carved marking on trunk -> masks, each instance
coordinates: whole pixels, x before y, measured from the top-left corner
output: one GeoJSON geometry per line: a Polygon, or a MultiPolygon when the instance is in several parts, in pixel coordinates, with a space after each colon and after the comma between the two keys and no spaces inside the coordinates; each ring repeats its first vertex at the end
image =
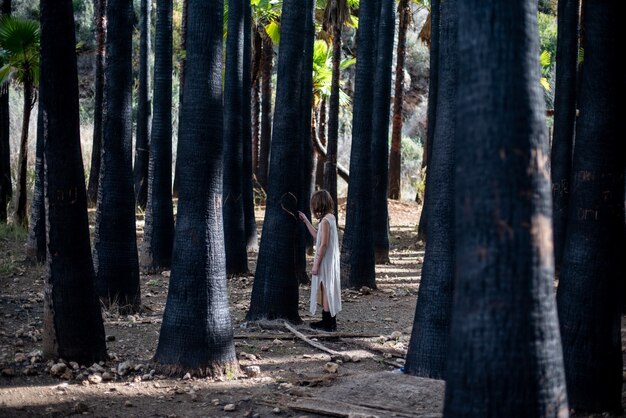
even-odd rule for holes
{"type": "Polygon", "coordinates": [[[578,219],[581,220],[598,220],[598,210],[592,209],[578,208],[577,213],[578,219]]]}
{"type": "Polygon", "coordinates": [[[553,238],[552,223],[550,218],[544,215],[536,215],[531,220],[531,230],[530,230],[533,242],[540,264],[541,268],[550,268],[553,264],[553,238]]]}

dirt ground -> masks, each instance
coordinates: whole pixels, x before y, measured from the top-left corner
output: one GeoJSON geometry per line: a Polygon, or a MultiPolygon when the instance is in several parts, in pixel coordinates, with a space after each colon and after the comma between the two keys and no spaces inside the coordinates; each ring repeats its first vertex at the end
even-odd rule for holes
{"type": "MultiPolygon", "coordinates": [[[[300,313],[305,323],[295,329],[323,349],[314,347],[296,336],[280,322],[246,323],[244,319],[249,305],[254,274],[229,278],[230,301],[238,358],[248,377],[230,381],[215,381],[187,377],[175,379],[157,375],[151,367],[151,358],[155,351],[168,287],[169,273],[141,276],[142,297],[145,313],[122,316],[110,311],[103,311],[110,360],[105,363],[90,365],[65,364],[41,358],[43,268],[25,262],[22,236],[0,238],[0,417],[62,417],[76,415],[100,417],[310,417],[328,416],[353,417],[363,416],[441,417],[445,384],[440,381],[416,378],[399,373],[410,338],[423,255],[423,245],[415,240],[420,208],[412,202],[390,202],[391,238],[391,264],[376,266],[378,289],[347,290],[342,293],[344,310],[337,316],[338,330],[336,334],[316,333],[307,326],[312,319],[307,310],[310,289],[305,285],[300,288],[300,313]]],[[[257,253],[250,253],[250,270],[254,271],[257,253]]],[[[259,229],[262,224],[263,210],[257,211],[259,229]]],[[[343,212],[338,223],[343,224],[343,212]]],[[[138,221],[138,233],[143,224],[138,221]]]]}

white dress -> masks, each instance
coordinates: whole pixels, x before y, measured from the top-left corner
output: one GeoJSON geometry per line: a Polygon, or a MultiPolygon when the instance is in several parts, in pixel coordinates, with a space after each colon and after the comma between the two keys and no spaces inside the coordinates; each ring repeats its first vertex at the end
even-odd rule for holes
{"type": "MultiPolygon", "coordinates": [[[[316,311],[318,290],[321,283],[325,284],[323,288],[327,298],[331,315],[334,316],[341,310],[341,294],[340,271],[340,256],[337,226],[335,217],[331,214],[324,217],[318,226],[318,231],[322,222],[326,221],[329,225],[329,234],[328,247],[318,269],[318,275],[312,275],[310,305],[310,311],[313,316],[316,311]]],[[[318,232],[316,242],[316,252],[320,245],[321,239],[321,233],[318,232]]]]}

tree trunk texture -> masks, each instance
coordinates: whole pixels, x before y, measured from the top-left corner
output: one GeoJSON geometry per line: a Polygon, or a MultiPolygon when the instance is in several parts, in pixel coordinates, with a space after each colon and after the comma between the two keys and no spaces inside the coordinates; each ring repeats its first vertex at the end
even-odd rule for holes
{"type": "MultiPolygon", "coordinates": [[[[430,160],[431,150],[433,147],[434,127],[436,123],[436,115],[438,95],[439,50],[440,26],[440,0],[432,0],[430,17],[431,27],[430,54],[429,89],[428,98],[427,121],[426,137],[424,142],[423,167],[427,165],[430,160]]],[[[428,198],[428,187],[426,186],[424,193],[424,201],[418,227],[418,235],[417,239],[422,241],[426,240],[427,216],[425,209],[428,198]]],[[[428,177],[428,170],[425,175],[428,177]]]]}
{"type": "Polygon", "coordinates": [[[253,152],[252,133],[252,31],[252,10],[249,2],[245,1],[243,5],[244,11],[243,34],[243,87],[242,92],[243,114],[242,134],[243,148],[243,178],[242,182],[243,192],[243,202],[245,229],[246,247],[247,251],[258,251],[258,237],[254,206],[254,186],[253,182],[254,176],[253,152]]]}
{"type": "Polygon", "coordinates": [[[297,217],[298,199],[301,184],[299,175],[292,175],[302,170],[302,136],[293,134],[300,128],[301,112],[303,55],[307,32],[304,24],[309,8],[307,3],[301,0],[284,0],[282,9],[280,50],[278,57],[276,105],[272,138],[272,154],[266,212],[259,252],[258,261],[247,320],[274,319],[285,319],[295,323],[301,323],[298,308],[298,280],[296,272],[297,231],[300,223],[297,217]]]}
{"type": "Polygon", "coordinates": [[[193,375],[214,377],[225,376],[236,377],[239,373],[233,338],[233,330],[229,310],[222,216],[223,117],[222,108],[222,35],[223,1],[189,0],[186,76],[181,113],[181,123],[179,149],[179,204],[170,285],[157,349],[154,359],[163,373],[183,376],[187,371],[193,375]]]}
{"type": "Polygon", "coordinates": [[[446,358],[448,350],[455,270],[455,192],[454,186],[458,64],[457,31],[458,13],[458,0],[451,0],[441,3],[440,9],[441,23],[439,27],[438,52],[440,56],[438,60],[438,84],[439,92],[436,112],[438,116],[436,123],[430,125],[434,135],[432,158],[429,163],[429,174],[427,178],[427,186],[431,194],[424,208],[429,224],[426,240],[426,246],[413,327],[405,368],[407,373],[418,376],[445,380],[446,372],[446,358]]]}
{"type": "Polygon", "coordinates": [[[252,102],[251,106],[252,118],[252,155],[253,171],[256,178],[258,178],[259,154],[260,138],[261,128],[260,124],[261,106],[261,89],[260,70],[262,58],[262,40],[257,27],[255,27],[253,31],[253,39],[252,44],[253,48],[252,63],[252,102]]]}
{"type": "Polygon", "coordinates": [[[395,77],[393,108],[391,148],[389,158],[389,199],[401,200],[401,142],[402,136],[403,114],[404,84],[404,72],[406,49],[406,37],[411,15],[411,11],[409,5],[409,0],[400,0],[398,7],[399,12],[398,41],[397,47],[395,77]]]}
{"type": "MultiPolygon", "coordinates": [[[[26,258],[30,261],[42,263],[46,261],[46,221],[44,187],[44,139],[43,135],[44,115],[41,102],[39,103],[36,144],[35,179],[29,225],[29,230],[26,245],[26,258]]],[[[42,96],[40,91],[39,96],[42,96]]]]}
{"type": "MultiPolygon", "coordinates": [[[[10,165],[10,124],[9,101],[9,93],[8,89],[0,89],[0,223],[6,223],[8,216],[8,205],[12,195],[12,185],[10,165]]],[[[11,0],[0,0],[0,16],[11,16],[11,0]]]]}
{"type": "Polygon", "coordinates": [[[34,104],[32,79],[31,81],[27,76],[23,83],[23,93],[24,95],[22,129],[18,162],[18,172],[17,189],[15,203],[15,212],[14,216],[16,224],[24,227],[28,227],[27,208],[27,179],[28,145],[29,125],[31,112],[34,104]]]}
{"type": "Polygon", "coordinates": [[[374,86],[377,61],[377,50],[378,24],[381,7],[381,0],[374,0],[361,4],[357,34],[357,57],[355,83],[353,122],[353,132],[350,163],[351,180],[348,190],[346,213],[346,227],[343,239],[340,259],[342,288],[359,288],[363,286],[376,289],[372,215],[372,185],[373,181],[372,168],[372,136],[374,113],[373,107],[375,92],[374,86]]]}
{"type": "Polygon", "coordinates": [[[626,276],[624,220],[624,168],[626,164],[626,149],[621,121],[626,110],[623,99],[626,89],[623,66],[615,52],[626,37],[624,26],[620,19],[623,4],[615,0],[603,2],[583,2],[583,12],[585,17],[584,62],[579,100],[580,115],[577,121],[567,231],[557,298],[563,343],[568,393],[571,407],[578,411],[619,413],[622,408],[622,355],[620,331],[623,281],[626,276]]]}
{"type": "Polygon", "coordinates": [[[102,124],[105,109],[104,98],[104,75],[105,53],[106,23],[106,4],[107,0],[95,0],[95,11],[94,18],[95,22],[96,44],[94,86],[95,93],[94,100],[94,115],[93,138],[90,171],[88,183],[87,198],[88,206],[92,207],[96,206],[99,186],[99,177],[101,165],[101,153],[103,129],[102,124]]]}
{"type": "Polygon", "coordinates": [[[102,156],[94,238],[94,263],[96,274],[96,287],[99,295],[105,304],[118,306],[123,310],[135,311],[140,305],[139,270],[135,223],[135,205],[131,154],[132,134],[131,117],[132,53],[132,29],[133,13],[131,0],[107,0],[107,20],[108,26],[106,44],[105,86],[106,106],[103,130],[102,156]]]}
{"type": "Polygon", "coordinates": [[[84,173],[79,134],[78,78],[77,73],[72,0],[41,0],[41,15],[40,110],[45,116],[40,119],[43,123],[45,182],[48,264],[44,293],[44,315],[43,348],[45,357],[88,364],[107,360],[104,330],[99,303],[94,288],[94,272],[91,255],[84,173]]]}
{"type": "MultiPolygon", "coordinates": [[[[307,9],[305,24],[305,40],[302,58],[302,73],[300,107],[300,114],[298,130],[301,145],[300,184],[298,198],[298,209],[311,219],[310,198],[313,191],[312,187],[314,175],[314,153],[312,143],[312,134],[311,129],[313,96],[312,92],[313,86],[313,53],[315,38],[315,0],[305,0],[307,9]]],[[[304,223],[298,223],[298,229],[296,261],[296,274],[300,283],[309,283],[310,279],[307,273],[307,261],[306,256],[307,248],[313,248],[313,240],[304,223]]]]}
{"type": "Polygon", "coordinates": [[[228,33],[226,41],[226,52],[224,94],[224,165],[223,188],[223,217],[225,241],[226,267],[227,274],[232,275],[248,273],[248,261],[246,247],[245,221],[243,199],[243,179],[244,173],[243,161],[244,143],[250,138],[244,138],[243,126],[244,122],[244,116],[243,112],[245,96],[243,88],[244,44],[244,0],[228,0],[228,33]]]}
{"type": "MultiPolygon", "coordinates": [[[[311,131],[313,136],[314,132],[318,137],[320,143],[326,147],[327,147],[327,135],[326,131],[327,127],[327,102],[326,97],[322,97],[319,107],[319,112],[317,112],[318,117],[317,128],[315,132],[311,131]]],[[[316,151],[315,189],[324,189],[324,167],[326,159],[322,153],[316,151]]]]}
{"type": "Polygon", "coordinates": [[[150,92],[151,86],[150,68],[151,44],[151,26],[152,0],[141,0],[140,26],[139,75],[139,80],[137,100],[137,118],[135,152],[135,160],[133,170],[135,197],[137,206],[145,210],[147,202],[149,166],[149,143],[151,135],[150,131],[151,127],[151,96],[150,92]]]}
{"type": "Polygon", "coordinates": [[[174,225],[172,195],[172,72],[173,68],[172,55],[172,19],[173,7],[172,0],[157,0],[155,48],[154,85],[154,95],[152,124],[149,157],[148,191],[142,254],[141,265],[149,271],[157,271],[170,268],[172,256],[174,236],[174,225]]]}
{"type": "Polygon", "coordinates": [[[339,127],[339,108],[340,86],[340,70],[342,47],[342,43],[341,39],[343,23],[338,23],[333,28],[333,37],[332,42],[333,46],[331,91],[329,100],[328,119],[327,154],[325,159],[324,168],[324,187],[330,194],[335,204],[335,218],[338,219],[337,179],[337,158],[339,127]]]}
{"type": "MultiPolygon", "coordinates": [[[[180,119],[180,114],[183,101],[184,86],[185,80],[186,55],[184,53],[180,55],[179,64],[179,118],[178,133],[177,137],[180,138],[180,132],[181,128],[180,119]]],[[[180,45],[180,50],[186,53],[187,37],[188,2],[188,0],[182,0],[181,32],[180,45]]],[[[178,158],[177,158],[174,165],[175,173],[174,171],[173,192],[173,197],[178,197],[178,158]]],[[[178,149],[177,151],[177,157],[178,155],[178,149]]]]}
{"type": "Polygon", "coordinates": [[[259,151],[258,176],[257,177],[259,183],[267,193],[268,189],[268,179],[270,160],[270,152],[272,133],[272,90],[271,81],[273,61],[273,49],[271,40],[267,34],[263,34],[263,43],[261,69],[261,131],[259,151]]]}
{"type": "MultiPolygon", "coordinates": [[[[537,24],[537,2],[533,0],[518,1],[496,0],[488,3],[478,0],[458,1],[458,80],[456,145],[455,213],[456,277],[449,354],[446,372],[445,417],[568,417],[568,410],[559,329],[553,290],[553,260],[550,185],[544,99],[540,84],[539,43],[537,24]],[[485,56],[490,56],[496,65],[485,65],[485,56]]],[[[444,117],[438,114],[435,135],[444,117]]],[[[438,149],[436,136],[434,154],[438,149]]]]}
{"type": "Polygon", "coordinates": [[[557,56],[555,96],[554,132],[552,140],[551,163],[551,178],[552,184],[555,266],[557,277],[559,274],[565,240],[571,177],[576,113],[576,84],[577,76],[579,0],[559,0],[558,5],[558,15],[557,56]]]}
{"type": "Polygon", "coordinates": [[[388,178],[390,100],[391,88],[391,79],[395,22],[394,0],[381,0],[381,8],[378,29],[375,86],[373,107],[372,154],[372,212],[373,220],[372,224],[375,259],[376,264],[389,264],[389,221],[387,196],[388,178]]]}

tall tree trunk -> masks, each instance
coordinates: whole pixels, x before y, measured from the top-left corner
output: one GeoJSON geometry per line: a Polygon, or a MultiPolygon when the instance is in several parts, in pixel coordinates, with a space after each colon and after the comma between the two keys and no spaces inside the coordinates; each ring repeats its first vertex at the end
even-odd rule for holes
{"type": "MultiPolygon", "coordinates": [[[[180,114],[183,101],[184,86],[185,80],[186,55],[184,52],[179,59],[179,118],[178,133],[177,138],[180,137],[181,124],[180,123],[180,114]]],[[[186,52],[187,38],[188,2],[188,0],[182,0],[182,10],[180,44],[180,51],[186,52]]],[[[175,168],[173,186],[173,197],[178,197],[178,157],[175,163],[175,168]]]]}
{"type": "MultiPolygon", "coordinates": [[[[317,131],[312,131],[312,135],[317,134],[320,143],[326,147],[327,147],[327,133],[326,135],[327,117],[326,111],[327,105],[326,97],[322,97],[319,107],[317,127],[317,131]]],[[[320,152],[316,151],[316,159],[315,182],[315,188],[320,189],[324,189],[324,168],[326,157],[320,152]]]]}
{"type": "Polygon", "coordinates": [[[339,23],[333,26],[333,41],[332,70],[331,91],[329,100],[328,119],[327,154],[324,165],[324,187],[330,194],[335,204],[335,218],[338,219],[337,178],[337,158],[339,127],[339,108],[340,86],[340,70],[342,46],[341,36],[343,23],[339,23]]]}
{"type": "Polygon", "coordinates": [[[397,46],[394,93],[392,124],[392,131],[391,146],[389,158],[389,199],[400,200],[401,196],[401,144],[403,119],[404,81],[404,67],[406,51],[406,35],[410,21],[411,13],[408,0],[400,0],[398,6],[399,14],[398,41],[397,46]]]}
{"type": "Polygon", "coordinates": [[[389,226],[387,192],[388,182],[389,131],[391,81],[391,69],[392,65],[395,21],[394,4],[393,0],[381,0],[381,8],[378,28],[377,55],[373,109],[372,150],[372,212],[373,220],[372,224],[375,259],[376,264],[384,264],[389,263],[389,226]]]}
{"type": "MultiPolygon", "coordinates": [[[[17,190],[15,202],[15,212],[14,217],[17,224],[24,227],[28,226],[27,211],[27,184],[26,180],[27,172],[28,148],[29,125],[31,112],[34,104],[32,79],[31,81],[27,76],[23,83],[23,96],[24,94],[22,129],[18,162],[18,173],[17,190]]],[[[28,74],[29,70],[24,72],[28,74]]]]}
{"type": "Polygon", "coordinates": [[[106,24],[106,4],[107,0],[95,0],[94,16],[96,41],[95,68],[95,75],[94,88],[95,92],[94,103],[94,110],[93,140],[89,180],[88,179],[87,202],[90,207],[96,205],[99,185],[99,178],[101,163],[101,151],[103,130],[102,123],[105,109],[104,100],[104,72],[105,50],[106,24]]]}
{"type": "MultiPolygon", "coordinates": [[[[10,164],[10,124],[9,101],[9,89],[2,88],[0,91],[0,223],[6,223],[8,214],[8,204],[12,196],[12,186],[10,164]]],[[[0,0],[0,16],[9,16],[11,13],[11,0],[0,0]]]]}
{"type": "Polygon", "coordinates": [[[258,175],[257,178],[260,184],[267,193],[268,188],[268,179],[270,160],[269,158],[270,152],[272,132],[272,89],[271,82],[273,59],[273,49],[271,39],[265,34],[263,37],[263,44],[261,70],[261,131],[259,153],[258,175]]]}
{"type": "Polygon", "coordinates": [[[156,271],[171,267],[174,235],[174,224],[172,198],[172,72],[173,68],[172,55],[172,19],[173,7],[172,0],[157,0],[155,48],[154,85],[154,117],[152,123],[149,157],[148,191],[141,265],[149,270],[156,271]]]}
{"type": "Polygon", "coordinates": [[[106,106],[103,130],[102,156],[94,238],[94,263],[96,274],[96,287],[99,295],[105,304],[118,306],[124,310],[136,310],[140,305],[140,292],[138,258],[135,223],[135,205],[131,156],[132,131],[131,122],[132,48],[132,32],[133,12],[131,0],[107,0],[107,20],[108,26],[106,44],[105,86],[106,106]]]}
{"type": "Polygon", "coordinates": [[[147,201],[148,187],[149,161],[149,147],[151,123],[151,96],[150,92],[151,86],[150,68],[151,44],[150,40],[152,4],[152,0],[141,0],[140,27],[139,73],[139,82],[137,100],[137,120],[135,150],[135,160],[133,169],[134,185],[136,204],[141,208],[145,210],[147,201]]]}
{"type": "Polygon", "coordinates": [[[260,118],[261,96],[260,71],[262,56],[262,40],[257,28],[255,27],[253,31],[253,38],[252,45],[253,49],[252,62],[252,96],[251,98],[252,102],[251,106],[252,118],[252,153],[253,173],[258,178],[259,151],[260,139],[260,118]]]}
{"type": "Polygon", "coordinates": [[[254,251],[258,250],[258,237],[254,206],[254,187],[253,183],[254,173],[252,142],[252,40],[252,11],[250,3],[246,1],[243,5],[244,11],[243,52],[243,85],[242,94],[243,112],[242,116],[243,120],[242,130],[243,152],[243,175],[242,186],[246,244],[247,251],[254,251]]]}
{"type": "Polygon", "coordinates": [[[381,8],[381,0],[374,0],[361,4],[357,34],[357,58],[355,84],[352,141],[350,164],[350,184],[348,191],[346,214],[346,225],[340,257],[342,287],[358,288],[365,286],[376,289],[375,272],[375,264],[372,225],[372,152],[373,107],[375,91],[374,87],[377,58],[378,19],[381,8]]]}
{"type": "MultiPolygon", "coordinates": [[[[423,167],[427,165],[431,157],[436,120],[436,115],[438,94],[439,50],[440,4],[440,0],[431,0],[431,7],[430,17],[431,27],[430,50],[429,92],[428,97],[427,124],[426,136],[424,144],[423,167]]],[[[428,186],[424,191],[424,202],[418,226],[418,240],[423,240],[426,238],[427,218],[427,214],[424,209],[428,198],[428,186]]],[[[429,177],[427,172],[426,177],[429,177]]]]}
{"type": "Polygon", "coordinates": [[[433,151],[432,158],[429,162],[429,174],[427,178],[427,186],[431,194],[423,210],[427,211],[426,216],[429,220],[424,261],[421,277],[413,327],[405,369],[410,374],[429,378],[444,379],[446,374],[446,358],[448,349],[455,269],[455,197],[454,179],[458,58],[457,38],[458,0],[452,0],[441,3],[440,15],[441,19],[438,53],[439,52],[438,80],[439,92],[436,112],[439,117],[431,127],[434,131],[433,151]]]}
{"type": "Polygon", "coordinates": [[[579,0],[560,0],[558,4],[558,15],[557,60],[555,95],[554,134],[552,140],[551,165],[552,194],[553,198],[553,218],[555,261],[555,267],[557,275],[559,274],[565,241],[569,194],[576,111],[576,91],[578,48],[578,34],[579,0]]]}
{"type": "Polygon", "coordinates": [[[278,58],[276,104],[272,141],[272,155],[266,213],[263,228],[263,233],[260,245],[258,261],[247,320],[270,319],[282,318],[295,323],[301,322],[298,310],[298,280],[296,274],[296,251],[298,222],[297,215],[300,177],[292,174],[300,172],[302,152],[301,136],[293,134],[299,130],[301,110],[303,55],[307,32],[304,24],[308,8],[306,2],[299,0],[284,0],[282,9],[281,28],[281,40],[278,58]]]}
{"type": "Polygon", "coordinates": [[[620,331],[623,281],[626,276],[624,220],[624,168],[626,164],[626,148],[621,123],[626,107],[622,101],[626,90],[623,67],[615,52],[626,37],[626,32],[621,20],[623,4],[615,0],[603,2],[584,2],[585,29],[584,48],[585,53],[579,100],[580,115],[576,124],[575,142],[567,233],[557,296],[566,370],[568,395],[572,408],[594,412],[619,412],[622,408],[622,355],[620,331]]]}
{"type": "MultiPolygon", "coordinates": [[[[300,116],[298,130],[298,134],[301,138],[301,161],[299,173],[300,183],[298,198],[298,210],[304,213],[310,220],[311,216],[310,205],[310,197],[313,191],[311,187],[314,173],[314,154],[312,145],[311,126],[312,121],[313,85],[313,54],[315,38],[315,0],[304,0],[307,7],[305,25],[305,40],[302,61],[302,71],[300,107],[300,116]]],[[[307,265],[306,254],[307,248],[312,248],[313,244],[312,238],[303,222],[298,227],[298,246],[296,256],[296,273],[300,283],[308,283],[310,279],[307,273],[307,265]]]]}
{"type": "MultiPolygon", "coordinates": [[[[496,0],[488,3],[478,0],[458,0],[458,77],[456,138],[455,219],[456,272],[449,355],[446,370],[446,388],[444,416],[487,417],[568,417],[568,412],[561,346],[553,288],[554,270],[551,225],[550,183],[547,158],[548,152],[544,102],[540,84],[537,2],[533,0],[516,1],[496,0]],[[477,58],[489,55],[498,66],[489,65],[477,58]]],[[[438,113],[433,153],[437,153],[439,122],[445,118],[438,113]]],[[[439,93],[443,96],[443,81],[439,93]]]]}
{"type": "Polygon", "coordinates": [[[89,364],[107,359],[104,330],[99,303],[94,288],[94,272],[91,255],[83,162],[80,147],[78,85],[72,0],[41,0],[41,17],[40,110],[46,116],[41,118],[44,142],[45,190],[48,262],[44,292],[44,312],[43,349],[46,357],[89,364]]]}
{"type": "Polygon", "coordinates": [[[225,82],[224,83],[224,165],[223,188],[223,218],[225,242],[226,266],[227,275],[248,273],[248,263],[246,245],[245,223],[243,201],[243,155],[244,143],[250,138],[244,138],[243,125],[244,91],[243,87],[244,45],[244,0],[228,0],[228,33],[226,43],[225,82]]]}
{"type": "MultiPolygon", "coordinates": [[[[39,103],[37,128],[36,143],[35,179],[31,209],[29,227],[29,231],[26,244],[26,258],[31,261],[42,263],[46,261],[46,221],[44,187],[45,178],[44,157],[44,133],[43,129],[44,123],[44,113],[41,101],[39,103]]],[[[39,96],[42,95],[40,90],[39,96]]],[[[41,91],[41,84],[39,88],[41,91]]]]}
{"type": "Polygon", "coordinates": [[[177,219],[173,261],[167,301],[156,353],[154,359],[165,374],[184,375],[187,371],[193,375],[216,377],[221,376],[238,376],[239,370],[234,346],[233,331],[229,310],[221,204],[222,194],[223,125],[222,102],[222,33],[223,1],[189,0],[186,76],[181,113],[181,124],[179,144],[179,207],[177,219]]]}

